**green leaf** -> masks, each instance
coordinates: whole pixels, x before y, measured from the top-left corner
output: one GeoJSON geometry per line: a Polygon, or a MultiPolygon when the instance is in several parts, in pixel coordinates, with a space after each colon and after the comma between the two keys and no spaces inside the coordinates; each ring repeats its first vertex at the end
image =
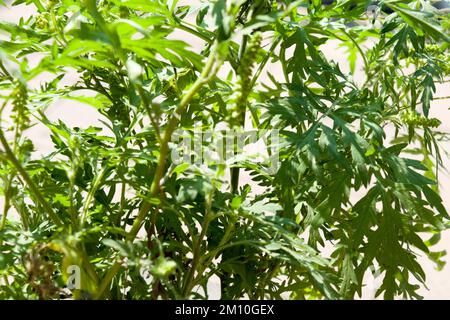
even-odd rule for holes
{"type": "Polygon", "coordinates": [[[111,2],[118,6],[122,6],[127,7],[134,10],[151,13],[157,13],[162,14],[169,15],[169,11],[167,7],[160,2],[162,1],[156,0],[157,1],[137,0],[111,0],[111,2]]]}
{"type": "Polygon", "coordinates": [[[177,174],[178,177],[181,173],[182,173],[186,171],[191,165],[188,163],[182,163],[178,165],[173,169],[173,173],[177,174]]]}
{"type": "Polygon", "coordinates": [[[433,23],[427,21],[427,17],[426,13],[414,10],[409,9],[406,5],[401,4],[397,5],[396,3],[389,2],[389,6],[407,23],[416,30],[419,35],[423,35],[425,30],[425,32],[437,40],[443,40],[450,43],[450,36],[444,32],[440,26],[433,23]]]}
{"type": "Polygon", "coordinates": [[[273,203],[272,203],[268,200],[262,200],[254,203],[250,205],[245,205],[241,207],[246,210],[255,213],[261,214],[262,213],[274,213],[279,210],[282,210],[282,208],[279,204],[273,203]]]}
{"type": "Polygon", "coordinates": [[[111,239],[103,239],[102,242],[104,245],[109,247],[117,251],[120,255],[124,257],[128,257],[129,255],[129,249],[125,244],[125,243],[111,239]]]}

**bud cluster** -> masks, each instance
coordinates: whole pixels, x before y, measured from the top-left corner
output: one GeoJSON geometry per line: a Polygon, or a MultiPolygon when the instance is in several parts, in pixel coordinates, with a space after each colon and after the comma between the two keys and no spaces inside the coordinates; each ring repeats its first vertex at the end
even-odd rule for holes
{"type": "Polygon", "coordinates": [[[241,60],[238,69],[238,96],[235,103],[233,108],[228,116],[228,122],[233,125],[237,125],[242,122],[244,115],[246,102],[251,91],[251,84],[254,66],[258,56],[260,50],[262,39],[262,35],[256,32],[250,40],[241,60]]]}
{"type": "Polygon", "coordinates": [[[42,30],[46,30],[49,26],[49,20],[47,15],[45,14],[40,14],[36,16],[36,19],[35,24],[36,28],[42,30]]]}
{"type": "Polygon", "coordinates": [[[12,104],[13,108],[13,113],[12,118],[15,122],[19,130],[23,131],[29,127],[30,122],[29,113],[27,107],[27,103],[28,97],[27,88],[22,83],[18,83],[14,89],[11,94],[13,98],[12,104]]]}
{"type": "Polygon", "coordinates": [[[411,111],[407,111],[403,113],[402,112],[401,118],[404,123],[413,126],[419,126],[423,127],[436,128],[440,126],[441,122],[439,119],[435,118],[427,118],[423,116],[422,116],[416,112],[411,111]]]}

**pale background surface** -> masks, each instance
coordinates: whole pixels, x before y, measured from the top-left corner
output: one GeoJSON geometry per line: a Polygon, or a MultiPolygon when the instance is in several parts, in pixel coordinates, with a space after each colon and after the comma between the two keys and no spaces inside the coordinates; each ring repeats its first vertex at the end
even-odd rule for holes
{"type": "MultiPolygon", "coordinates": [[[[101,117],[92,107],[79,103],[64,101],[64,103],[56,103],[48,109],[47,114],[50,120],[62,120],[70,126],[86,127],[92,125],[105,127],[97,120],[101,117]]],[[[421,257],[419,262],[423,267],[427,276],[428,289],[422,288],[419,292],[427,299],[450,299],[450,257],[445,257],[447,263],[443,270],[437,271],[433,263],[425,257],[421,257]]],[[[28,130],[28,135],[33,141],[38,153],[46,154],[53,147],[49,137],[49,131],[43,126],[38,125],[28,130]]],[[[442,122],[441,130],[450,133],[450,99],[438,100],[432,103],[431,116],[439,118],[442,122]]],[[[12,9],[0,8],[0,21],[18,22],[21,17],[27,18],[34,12],[34,8],[21,5],[12,9]]],[[[348,70],[345,53],[332,44],[322,48],[327,57],[338,62],[342,65],[342,70],[348,70]]],[[[450,177],[442,173],[440,177],[441,189],[441,195],[444,200],[446,208],[450,211],[450,177]]],[[[379,279],[374,279],[369,275],[367,279],[367,286],[362,298],[373,299],[375,291],[379,284],[379,279]]],[[[432,251],[450,250],[450,229],[443,234],[441,242],[432,251]]],[[[173,35],[189,43],[196,49],[201,47],[202,43],[189,35],[181,32],[173,35]]],[[[442,84],[436,84],[437,90],[436,97],[450,96],[450,83],[442,84]]],[[[209,286],[212,298],[219,298],[216,291],[218,283],[213,280],[209,286]]],[[[450,142],[442,144],[443,151],[450,152],[450,142]]],[[[74,80],[74,76],[69,74],[63,79],[69,83],[74,80]]],[[[270,66],[271,73],[277,74],[277,66],[270,66]]],[[[449,157],[445,156],[444,166],[448,169],[449,157]]],[[[46,79],[46,75],[42,75],[36,82],[46,79]]],[[[0,199],[0,208],[4,205],[0,199]]],[[[0,39],[3,37],[0,32],[0,39]]]]}

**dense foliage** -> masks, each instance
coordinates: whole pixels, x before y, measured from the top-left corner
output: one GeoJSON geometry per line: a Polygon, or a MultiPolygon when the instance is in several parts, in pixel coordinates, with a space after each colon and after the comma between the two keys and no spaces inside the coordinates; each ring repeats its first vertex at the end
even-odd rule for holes
{"type": "MultiPolygon", "coordinates": [[[[214,275],[220,278],[221,298],[353,299],[361,295],[367,271],[383,278],[379,293],[385,298],[419,298],[417,292],[426,276],[416,257],[423,253],[442,267],[444,253],[431,250],[448,224],[448,216],[438,192],[437,175],[441,163],[439,121],[428,116],[437,81],[444,81],[449,73],[449,14],[435,9],[429,1],[380,1],[376,7],[371,1],[322,1],[228,0],[201,1],[185,5],[175,0],[16,0],[11,6],[26,3],[36,8],[36,13],[16,24],[0,21],[0,98],[2,114],[0,136],[0,188],[3,198],[0,231],[0,299],[45,299],[145,299],[208,298],[207,285],[214,275]],[[174,163],[170,155],[177,147],[173,137],[177,130],[192,135],[195,128],[216,133],[224,129],[279,130],[279,167],[270,172],[271,156],[259,161],[237,156],[230,162],[174,163]],[[51,104],[63,108],[69,99],[95,107],[103,127],[86,126],[70,127],[62,121],[52,121],[45,112],[51,104]],[[27,132],[35,125],[46,126],[54,146],[50,153],[40,155],[27,132]],[[346,48],[350,72],[329,57],[329,45],[346,48]],[[80,287],[66,287],[73,265],[80,271],[80,287]],[[30,84],[45,73],[38,86],[30,84]]],[[[264,146],[269,153],[273,146],[268,138],[264,146]]]]}

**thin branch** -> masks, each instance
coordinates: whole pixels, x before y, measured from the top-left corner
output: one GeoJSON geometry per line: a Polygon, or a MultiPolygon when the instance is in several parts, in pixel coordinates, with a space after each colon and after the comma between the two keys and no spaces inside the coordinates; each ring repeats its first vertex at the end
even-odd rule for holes
{"type": "Polygon", "coordinates": [[[40,191],[26,171],[22,166],[11,150],[7,141],[3,133],[3,129],[0,129],[0,141],[3,146],[5,153],[6,157],[18,171],[30,189],[30,190],[36,199],[44,209],[47,213],[51,220],[59,227],[63,227],[64,225],[62,221],[56,214],[53,209],[46,200],[40,191]]]}
{"type": "MultiPolygon", "coordinates": [[[[217,43],[213,47],[213,48],[202,72],[198,79],[194,83],[187,93],[183,97],[179,105],[168,122],[164,133],[164,137],[160,146],[160,152],[157,165],[149,194],[150,198],[156,196],[160,191],[161,186],[160,182],[163,175],[169,150],[169,144],[176,126],[179,122],[183,113],[195,95],[217,72],[220,67],[220,63],[216,63],[218,58],[217,43]]],[[[128,234],[128,240],[133,241],[136,237],[144,220],[152,206],[151,202],[144,201],[133,224],[131,229],[128,234]]],[[[98,299],[102,297],[109,284],[115,275],[121,268],[121,262],[116,262],[110,269],[105,277],[102,281],[96,296],[98,299]]]]}

